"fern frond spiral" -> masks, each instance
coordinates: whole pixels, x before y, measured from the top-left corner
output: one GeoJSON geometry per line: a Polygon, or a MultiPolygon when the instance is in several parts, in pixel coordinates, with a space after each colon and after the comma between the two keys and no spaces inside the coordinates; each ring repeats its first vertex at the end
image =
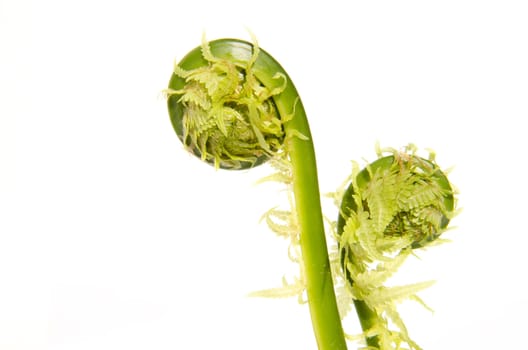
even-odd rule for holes
{"type": "Polygon", "coordinates": [[[347,288],[351,294],[362,323],[368,345],[375,349],[396,349],[395,344],[405,343],[412,349],[420,349],[410,338],[405,327],[396,310],[396,303],[404,299],[420,300],[416,293],[432,283],[424,282],[403,286],[387,287],[382,284],[393,274],[414,249],[425,247],[435,241],[446,229],[455,212],[455,192],[447,178],[431,156],[427,159],[416,155],[416,146],[410,145],[403,151],[389,150],[388,154],[378,153],[379,158],[360,171],[355,170],[348,187],[344,192],[340,206],[340,213],[337,224],[337,236],[340,255],[340,263],[347,288]],[[397,325],[398,331],[389,329],[389,324],[397,325]]]}
{"type": "MultiPolygon", "coordinates": [[[[246,169],[262,163],[280,149],[284,139],[283,121],[272,98],[284,90],[287,78],[278,72],[274,77],[275,83],[271,86],[265,86],[255,77],[254,64],[259,54],[260,50],[255,41],[252,46],[251,56],[244,60],[238,60],[234,57],[216,57],[211,47],[227,41],[223,39],[209,43],[204,40],[201,46],[188,53],[174,68],[174,73],[166,90],[170,115],[176,133],[187,149],[198,157],[217,168],[232,169],[246,169]]],[[[235,44],[240,42],[232,40],[235,44]]]]}

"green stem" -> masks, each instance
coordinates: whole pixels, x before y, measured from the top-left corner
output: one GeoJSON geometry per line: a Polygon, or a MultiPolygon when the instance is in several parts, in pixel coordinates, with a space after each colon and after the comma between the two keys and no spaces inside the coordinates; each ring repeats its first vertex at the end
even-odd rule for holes
{"type": "MultiPolygon", "coordinates": [[[[285,116],[295,113],[292,119],[285,124],[286,135],[292,135],[286,139],[293,170],[293,187],[297,215],[301,233],[300,238],[306,281],[306,289],[313,327],[319,350],[339,350],[346,349],[346,343],[336,300],[328,255],[323,222],[314,149],[306,114],[295,87],[285,71],[276,60],[262,49],[253,66],[255,76],[267,87],[275,87],[283,82],[279,79],[274,79],[275,73],[280,73],[287,77],[287,85],[281,94],[274,96],[274,101],[280,115],[285,116]],[[294,136],[300,134],[307,136],[307,140],[294,136]]],[[[251,58],[253,46],[247,42],[230,39],[223,39],[210,42],[211,50],[216,57],[242,62],[246,62],[251,58]]]]}
{"type": "MultiPolygon", "coordinates": [[[[363,300],[354,300],[354,305],[362,328],[365,333],[376,325],[377,321],[377,315],[374,311],[369,308],[363,300]]],[[[379,343],[377,335],[372,337],[366,337],[366,342],[368,346],[375,348],[379,348],[379,343]]]]}

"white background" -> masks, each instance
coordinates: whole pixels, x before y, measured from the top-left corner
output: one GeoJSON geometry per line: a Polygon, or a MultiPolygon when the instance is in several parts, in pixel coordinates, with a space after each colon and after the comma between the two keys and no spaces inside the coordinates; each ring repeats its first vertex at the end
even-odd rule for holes
{"type": "MultiPolygon", "coordinates": [[[[413,282],[435,278],[438,284],[421,294],[436,313],[432,314],[411,304],[401,307],[411,334],[424,349],[523,349],[528,292],[525,282],[527,230],[526,129],[524,121],[528,115],[528,11],[525,1],[344,1],[302,2],[264,1],[57,1],[0,0],[0,349],[158,349],[315,349],[307,307],[298,305],[295,299],[269,300],[246,298],[248,292],[277,285],[288,268],[285,245],[257,221],[264,210],[275,205],[275,188],[252,185],[267,169],[235,173],[217,172],[184,153],[170,125],[161,91],[170,77],[173,62],[198,45],[204,29],[210,39],[228,36],[249,39],[246,27],[256,34],[261,45],[281,62],[297,86],[309,115],[318,157],[322,192],[333,191],[348,174],[351,160],[374,159],[374,144],[378,139],[383,146],[401,147],[410,142],[435,149],[442,167],[456,166],[450,177],[460,190],[461,215],[452,223],[458,227],[447,235],[453,242],[430,250],[401,273],[413,282]]],[[[349,333],[359,332],[356,322],[350,322],[349,333]]]]}

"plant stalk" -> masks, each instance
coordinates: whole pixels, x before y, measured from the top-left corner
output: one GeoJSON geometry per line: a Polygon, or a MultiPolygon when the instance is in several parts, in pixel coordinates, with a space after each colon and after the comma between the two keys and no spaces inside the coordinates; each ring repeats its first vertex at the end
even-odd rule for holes
{"type": "MultiPolygon", "coordinates": [[[[354,300],[354,305],[363,331],[366,332],[372,329],[376,325],[377,321],[377,316],[375,312],[369,308],[363,300],[354,300]]],[[[377,336],[372,336],[370,337],[366,337],[367,346],[377,349],[379,348],[379,341],[377,336]]]]}

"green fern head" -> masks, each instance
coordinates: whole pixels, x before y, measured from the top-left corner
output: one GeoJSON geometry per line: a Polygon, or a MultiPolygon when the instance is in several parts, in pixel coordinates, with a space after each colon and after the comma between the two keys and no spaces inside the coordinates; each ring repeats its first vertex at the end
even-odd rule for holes
{"type": "Polygon", "coordinates": [[[273,101],[273,96],[281,92],[281,88],[269,89],[259,82],[253,72],[253,64],[260,53],[256,42],[252,44],[253,54],[245,60],[236,59],[240,43],[247,47],[248,43],[231,39],[223,39],[209,42],[203,41],[202,45],[189,52],[175,67],[166,92],[168,99],[168,108],[172,124],[178,136],[186,148],[193,154],[217,168],[232,169],[245,169],[261,164],[279,150],[284,138],[283,124],[273,101]]]}
{"type": "Polygon", "coordinates": [[[380,157],[355,175],[350,185],[343,195],[338,222],[338,230],[342,247],[359,244],[360,248],[350,248],[361,251],[367,261],[382,259],[384,255],[393,253],[406,248],[422,248],[437,239],[446,228],[455,211],[455,198],[453,189],[446,176],[435,162],[432,156],[428,159],[416,156],[414,147],[409,147],[404,151],[391,150],[391,154],[380,157]]]}

